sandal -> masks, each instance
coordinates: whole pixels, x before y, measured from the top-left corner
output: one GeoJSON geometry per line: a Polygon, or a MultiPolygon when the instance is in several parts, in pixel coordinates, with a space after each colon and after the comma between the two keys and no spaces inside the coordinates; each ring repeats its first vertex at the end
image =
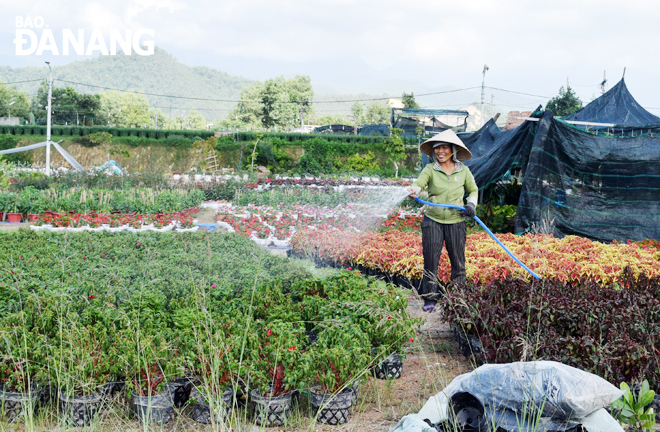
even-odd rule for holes
{"type": "Polygon", "coordinates": [[[423,312],[430,312],[428,313],[434,312],[435,308],[435,305],[434,304],[430,304],[423,306],[423,312]]]}

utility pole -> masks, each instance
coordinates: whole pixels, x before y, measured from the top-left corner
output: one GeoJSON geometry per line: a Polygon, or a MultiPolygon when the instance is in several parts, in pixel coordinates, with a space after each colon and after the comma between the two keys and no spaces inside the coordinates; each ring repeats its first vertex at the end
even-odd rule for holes
{"type": "Polygon", "coordinates": [[[484,124],[484,114],[483,110],[484,106],[485,90],[485,74],[488,69],[489,71],[489,67],[486,65],[484,65],[482,76],[482,80],[481,99],[481,126],[485,125],[484,124]]]}
{"type": "Polygon", "coordinates": [[[48,93],[47,116],[47,134],[46,157],[46,166],[45,175],[48,176],[50,175],[50,155],[51,133],[51,111],[52,89],[52,71],[51,67],[50,62],[45,62],[49,68],[48,93]]]}
{"type": "Polygon", "coordinates": [[[606,71],[604,71],[603,80],[600,85],[601,87],[601,94],[604,94],[606,91],[606,85],[607,81],[606,76],[606,71]]]}

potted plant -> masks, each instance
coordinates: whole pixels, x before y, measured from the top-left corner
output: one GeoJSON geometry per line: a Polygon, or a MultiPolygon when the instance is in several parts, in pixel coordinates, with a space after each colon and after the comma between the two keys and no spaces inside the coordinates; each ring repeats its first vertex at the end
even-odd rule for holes
{"type": "Polygon", "coordinates": [[[116,364],[110,358],[115,354],[108,327],[100,323],[93,325],[86,326],[72,319],[68,319],[60,328],[59,346],[54,349],[53,356],[56,365],[54,369],[58,376],[58,383],[60,391],[59,407],[64,416],[65,422],[80,427],[88,426],[96,420],[104,402],[106,384],[116,364]]]}
{"type": "Polygon", "coordinates": [[[317,422],[333,425],[343,424],[348,420],[349,409],[353,403],[354,386],[369,365],[370,361],[369,350],[370,343],[368,337],[355,322],[349,319],[339,320],[321,328],[317,339],[303,355],[304,361],[318,385],[310,389],[310,402],[317,411],[317,422]]]}
{"type": "MultiPolygon", "coordinates": [[[[0,351],[4,353],[0,358],[0,405],[4,411],[4,417],[11,422],[18,418],[23,418],[26,424],[31,424],[38,407],[37,403],[39,396],[39,387],[36,383],[45,375],[42,367],[44,358],[44,347],[48,345],[45,336],[30,328],[21,320],[8,319],[3,322],[8,325],[0,329],[0,351]]],[[[18,314],[13,316],[18,318],[18,314]]]]}
{"type": "Polygon", "coordinates": [[[250,383],[256,387],[250,393],[256,421],[260,425],[269,427],[283,425],[287,421],[287,417],[290,413],[292,392],[298,389],[305,380],[305,368],[300,359],[300,354],[305,338],[305,330],[302,324],[273,319],[267,322],[261,320],[257,322],[257,346],[250,349],[254,354],[249,366],[249,373],[250,383]]]}
{"type": "Polygon", "coordinates": [[[229,314],[217,311],[202,311],[195,309],[186,314],[177,314],[189,319],[175,319],[180,324],[182,333],[180,337],[180,352],[190,352],[188,364],[190,369],[198,379],[191,393],[191,398],[194,403],[191,417],[197,422],[209,424],[216,424],[225,421],[232,406],[235,377],[239,376],[239,369],[245,320],[243,315],[238,311],[234,311],[229,314]]]}
{"type": "Polygon", "coordinates": [[[128,321],[132,324],[118,333],[117,339],[118,352],[122,353],[123,366],[127,379],[126,390],[130,392],[138,419],[146,423],[166,423],[172,420],[174,416],[174,411],[170,394],[166,390],[167,377],[174,376],[173,364],[169,361],[172,354],[169,338],[169,328],[164,311],[165,298],[163,294],[158,292],[143,292],[125,300],[128,321]]]}
{"type": "Polygon", "coordinates": [[[22,204],[21,196],[15,193],[10,193],[9,198],[9,204],[10,204],[9,208],[5,208],[6,218],[9,223],[20,223],[22,219],[22,214],[18,210],[22,204]]]}
{"type": "Polygon", "coordinates": [[[192,217],[188,216],[186,217],[181,217],[179,221],[179,225],[177,229],[177,231],[188,232],[193,232],[198,230],[198,226],[194,226],[192,217]]]}

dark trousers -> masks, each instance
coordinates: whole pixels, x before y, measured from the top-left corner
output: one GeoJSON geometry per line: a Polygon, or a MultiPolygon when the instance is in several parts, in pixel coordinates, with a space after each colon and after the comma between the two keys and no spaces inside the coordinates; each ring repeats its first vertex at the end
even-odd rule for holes
{"type": "Polygon", "coordinates": [[[453,224],[440,224],[425,216],[421,224],[424,266],[424,273],[418,293],[425,299],[425,303],[435,302],[442,296],[437,278],[439,262],[442,252],[443,242],[446,246],[451,265],[451,281],[457,283],[466,283],[465,261],[466,223],[462,222],[453,224]]]}

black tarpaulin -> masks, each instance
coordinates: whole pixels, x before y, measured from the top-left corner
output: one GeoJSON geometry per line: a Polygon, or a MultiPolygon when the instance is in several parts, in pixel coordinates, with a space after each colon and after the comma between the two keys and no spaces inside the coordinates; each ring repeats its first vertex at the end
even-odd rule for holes
{"type": "Polygon", "coordinates": [[[534,114],[538,122],[527,121],[517,128],[496,134],[488,151],[465,162],[470,168],[480,189],[500,179],[515,166],[521,169],[523,186],[516,216],[516,233],[533,230],[551,231],[555,236],[578,235],[602,241],[653,238],[660,238],[660,136],[618,136],[589,133],[554,117],[551,111],[534,114]]]}
{"type": "MultiPolygon", "coordinates": [[[[621,132],[621,129],[633,129],[638,128],[638,134],[646,132],[650,129],[660,128],[660,118],[650,113],[639,104],[628,90],[623,78],[617,84],[604,94],[593,101],[580,110],[572,114],[563,117],[564,120],[603,123],[611,123],[616,125],[613,132],[621,132]]],[[[584,125],[577,125],[584,130],[590,126],[584,125]]]]}

